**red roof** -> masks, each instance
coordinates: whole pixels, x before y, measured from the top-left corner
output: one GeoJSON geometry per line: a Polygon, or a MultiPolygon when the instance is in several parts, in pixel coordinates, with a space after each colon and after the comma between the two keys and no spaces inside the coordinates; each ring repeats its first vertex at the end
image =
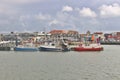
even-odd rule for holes
{"type": "Polygon", "coordinates": [[[53,30],[48,33],[54,34],[58,34],[59,32],[59,34],[62,33],[66,33],[66,31],[64,30],[53,30]]]}
{"type": "Polygon", "coordinates": [[[93,34],[103,34],[103,32],[96,32],[93,34]]]}
{"type": "Polygon", "coordinates": [[[48,33],[55,34],[67,34],[71,33],[74,34],[79,33],[77,31],[69,30],[53,30],[48,33]]]}

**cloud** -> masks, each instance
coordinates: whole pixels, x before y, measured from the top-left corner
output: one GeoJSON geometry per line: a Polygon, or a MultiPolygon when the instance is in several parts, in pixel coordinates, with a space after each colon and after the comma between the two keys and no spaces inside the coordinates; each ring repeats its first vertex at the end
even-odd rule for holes
{"type": "Polygon", "coordinates": [[[69,6],[64,6],[62,10],[63,11],[69,12],[74,10],[73,9],[73,8],[69,6]]]}
{"type": "Polygon", "coordinates": [[[120,5],[116,3],[115,3],[111,5],[103,5],[99,8],[100,12],[100,16],[103,17],[116,17],[120,16],[120,5]]]}
{"type": "Polygon", "coordinates": [[[55,19],[55,20],[50,21],[49,24],[50,26],[56,24],[60,23],[59,22],[59,21],[55,19]]]}
{"type": "Polygon", "coordinates": [[[16,14],[17,12],[16,8],[15,8],[12,6],[11,6],[4,4],[0,4],[0,14],[7,15],[16,14]]]}
{"type": "MultiPolygon", "coordinates": [[[[21,31],[26,30],[37,31],[44,30],[44,27],[47,27],[47,29],[73,29],[81,31],[86,31],[87,29],[94,30],[98,30],[100,26],[101,27],[106,27],[106,31],[108,28],[113,30],[114,26],[120,25],[119,21],[120,21],[117,17],[118,16],[120,16],[120,6],[117,2],[117,4],[107,5],[112,3],[114,2],[110,2],[102,0],[92,0],[91,3],[87,2],[83,0],[76,2],[78,0],[72,1],[74,0],[70,0],[64,1],[65,0],[60,1],[52,0],[0,0],[0,26],[1,30],[0,31],[12,31],[16,30],[21,31]],[[103,17],[112,17],[116,16],[114,20],[110,18],[100,18],[100,16],[103,17]],[[109,28],[111,27],[113,27],[113,28],[109,28]],[[105,5],[103,5],[104,3],[105,5]],[[95,10],[92,10],[93,9],[95,10]],[[105,24],[106,23],[108,24],[105,24]],[[10,26],[11,25],[13,26],[10,26]]],[[[119,27],[118,27],[114,29],[119,29],[119,27]]],[[[109,0],[111,1],[113,0],[109,0]]]]}
{"type": "Polygon", "coordinates": [[[97,14],[89,8],[85,8],[85,6],[83,9],[79,11],[80,15],[84,17],[93,17],[91,18],[97,17],[97,14]]]}
{"type": "Polygon", "coordinates": [[[45,0],[1,0],[2,3],[11,4],[22,4],[27,3],[31,3],[43,1],[45,0]]]}
{"type": "MultiPolygon", "coordinates": [[[[73,14],[65,13],[61,11],[62,12],[57,12],[55,16],[54,14],[54,18],[52,15],[53,19],[50,21],[49,22],[49,27],[52,29],[69,29],[67,30],[72,29],[76,29],[76,21],[75,23],[76,18],[73,14]]],[[[78,20],[79,20],[79,19],[78,18],[78,20]]]]}
{"type": "Polygon", "coordinates": [[[36,15],[35,14],[35,18],[39,20],[50,20],[51,18],[51,16],[47,14],[38,13],[40,14],[36,15]]]}

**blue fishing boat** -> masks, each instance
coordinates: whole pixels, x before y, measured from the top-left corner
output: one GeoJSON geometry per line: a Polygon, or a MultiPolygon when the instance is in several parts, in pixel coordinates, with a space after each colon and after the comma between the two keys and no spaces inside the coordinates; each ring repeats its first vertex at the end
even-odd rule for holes
{"type": "Polygon", "coordinates": [[[15,46],[14,51],[38,51],[38,48],[32,47],[16,47],[15,46]]]}
{"type": "MultiPolygon", "coordinates": [[[[18,40],[16,35],[16,47],[14,47],[14,51],[39,51],[38,47],[37,47],[31,42],[27,42],[23,44],[18,44],[18,40]]],[[[21,41],[21,43],[22,43],[22,42],[21,41]]]]}

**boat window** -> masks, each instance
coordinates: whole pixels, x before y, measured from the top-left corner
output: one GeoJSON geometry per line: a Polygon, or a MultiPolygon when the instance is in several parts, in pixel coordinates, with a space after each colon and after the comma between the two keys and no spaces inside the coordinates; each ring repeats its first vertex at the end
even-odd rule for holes
{"type": "Polygon", "coordinates": [[[56,44],[51,44],[53,46],[56,44]]]}

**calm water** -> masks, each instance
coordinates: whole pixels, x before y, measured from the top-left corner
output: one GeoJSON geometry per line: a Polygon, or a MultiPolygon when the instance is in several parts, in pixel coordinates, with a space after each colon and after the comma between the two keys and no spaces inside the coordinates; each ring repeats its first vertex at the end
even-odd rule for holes
{"type": "Polygon", "coordinates": [[[75,51],[67,52],[45,52],[13,52],[15,51],[8,52],[4,51],[0,52],[0,80],[120,80],[120,45],[116,45],[118,46],[104,46],[105,50],[101,52],[73,52],[75,51]]]}

